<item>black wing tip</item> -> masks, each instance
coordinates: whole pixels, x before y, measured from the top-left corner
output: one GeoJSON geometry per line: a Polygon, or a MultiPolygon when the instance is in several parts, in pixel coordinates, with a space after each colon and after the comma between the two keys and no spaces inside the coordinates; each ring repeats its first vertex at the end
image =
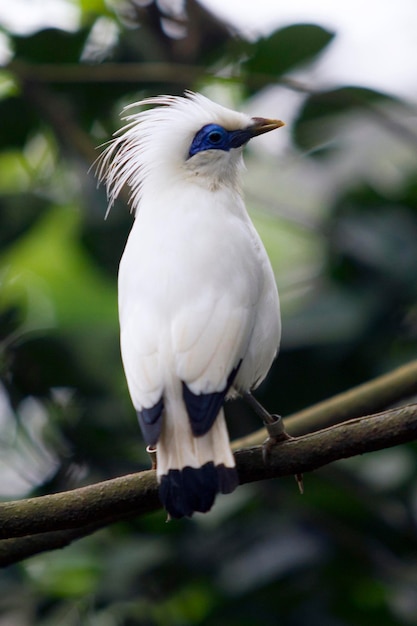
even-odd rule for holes
{"type": "Polygon", "coordinates": [[[209,431],[218,415],[224,401],[227,390],[226,389],[220,392],[215,392],[207,394],[194,394],[189,388],[185,382],[182,382],[183,392],[183,398],[188,414],[193,435],[196,437],[202,436],[209,431]]]}
{"type": "Polygon", "coordinates": [[[194,512],[208,512],[213,505],[217,493],[230,493],[238,486],[238,477],[236,467],[227,467],[223,464],[215,466],[213,462],[209,462],[198,468],[194,468],[187,466],[181,469],[172,469],[166,474],[161,477],[159,493],[162,504],[172,518],[178,519],[184,517],[191,517],[194,512]]]}
{"type": "Polygon", "coordinates": [[[162,428],[162,416],[164,408],[163,398],[161,397],[159,401],[153,406],[149,408],[144,408],[136,411],[137,413],[139,424],[145,441],[148,446],[155,446],[160,436],[162,428]]]}
{"type": "Polygon", "coordinates": [[[209,431],[218,415],[223,404],[228,391],[233,383],[242,361],[233,369],[229,375],[224,390],[216,392],[197,394],[193,393],[186,383],[182,380],[182,385],[183,399],[188,413],[193,434],[196,438],[202,436],[209,431]]]}

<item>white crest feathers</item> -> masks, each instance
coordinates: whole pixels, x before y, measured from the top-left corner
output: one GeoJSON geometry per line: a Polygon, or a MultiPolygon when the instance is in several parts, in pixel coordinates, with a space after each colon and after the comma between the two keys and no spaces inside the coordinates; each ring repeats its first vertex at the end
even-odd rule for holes
{"type": "Polygon", "coordinates": [[[97,174],[100,182],[105,182],[109,204],[106,217],[125,184],[130,188],[129,202],[134,213],[138,208],[144,181],[154,174],[160,178],[167,174],[166,169],[171,169],[173,164],[179,164],[181,157],[185,159],[194,132],[215,119],[226,128],[243,128],[250,123],[250,118],[245,114],[233,111],[210,100],[201,94],[187,91],[185,97],[168,95],[163,95],[147,98],[124,107],[122,119],[128,122],[117,131],[97,161],[97,174]],[[140,107],[148,107],[136,113],[130,113],[131,110],[140,107]]]}

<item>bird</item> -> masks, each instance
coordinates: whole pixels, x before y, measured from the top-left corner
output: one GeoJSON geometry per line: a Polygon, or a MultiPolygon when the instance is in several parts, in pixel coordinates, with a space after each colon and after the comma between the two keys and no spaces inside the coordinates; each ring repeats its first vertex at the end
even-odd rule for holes
{"type": "Polygon", "coordinates": [[[242,154],[244,146],[253,138],[283,126],[282,120],[250,116],[227,108],[199,93],[188,91],[181,95],[164,95],[148,97],[126,107],[123,119],[126,123],[109,142],[99,158],[98,179],[106,186],[109,210],[124,187],[129,187],[129,202],[135,217],[119,266],[118,291],[121,354],[128,387],[147,449],[156,450],[156,467],[160,500],[170,519],[190,517],[196,512],[205,513],[211,509],[218,493],[232,493],[239,482],[224,415],[224,401],[254,391],[265,378],[278,352],[281,334],[279,297],[273,271],[265,249],[245,207],[241,188],[242,154]]]}

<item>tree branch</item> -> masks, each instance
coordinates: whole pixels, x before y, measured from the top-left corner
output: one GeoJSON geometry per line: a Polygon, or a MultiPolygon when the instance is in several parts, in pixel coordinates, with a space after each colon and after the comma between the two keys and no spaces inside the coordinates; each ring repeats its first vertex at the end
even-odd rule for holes
{"type": "MultiPolygon", "coordinates": [[[[86,64],[78,63],[50,64],[33,64],[14,59],[6,67],[26,89],[36,87],[35,92],[39,92],[39,86],[52,84],[97,83],[131,83],[136,85],[142,82],[165,82],[169,84],[192,85],[199,79],[232,82],[239,84],[243,81],[257,90],[272,84],[280,85],[292,91],[312,95],[318,95],[326,92],[287,76],[272,77],[268,74],[252,73],[244,76],[240,74],[223,77],[213,74],[212,70],[206,71],[200,66],[166,62],[86,64]]],[[[385,111],[363,101],[353,94],[345,97],[347,104],[355,105],[365,110],[382,125],[415,148],[417,144],[417,135],[409,127],[402,124],[385,111]]],[[[72,144],[79,144],[81,155],[90,152],[85,138],[79,128],[74,128],[76,135],[72,144]]],[[[52,120],[60,115],[53,112],[49,116],[52,120]]]]}
{"type": "Polygon", "coordinates": [[[113,63],[93,64],[71,63],[55,64],[51,63],[33,64],[17,60],[13,60],[5,67],[25,82],[33,82],[49,84],[98,83],[133,83],[137,85],[143,82],[167,82],[173,84],[193,84],[195,80],[205,73],[201,66],[175,63],[152,62],[144,63],[113,63]]]}
{"type": "Polygon", "coordinates": [[[73,153],[82,157],[89,164],[93,164],[97,157],[97,151],[95,150],[90,137],[79,125],[75,117],[67,100],[50,92],[45,86],[32,80],[23,80],[20,76],[22,90],[26,98],[31,105],[36,108],[41,117],[50,125],[55,135],[65,147],[70,149],[73,153]]]}
{"type": "Polygon", "coordinates": [[[360,417],[319,431],[285,441],[273,448],[268,456],[268,463],[264,465],[262,446],[237,450],[235,454],[241,484],[271,478],[304,473],[315,470],[334,461],[395,446],[417,439],[417,404],[413,404],[369,416],[360,417]]]}
{"type": "Polygon", "coordinates": [[[2,503],[0,507],[0,539],[20,537],[53,531],[79,528],[101,522],[105,525],[158,509],[160,505],[158,497],[156,475],[154,471],[148,470],[65,492],[17,501],[2,503]]]}
{"type": "MultiPolygon", "coordinates": [[[[0,542],[0,565],[4,566],[42,551],[62,547],[73,541],[111,523],[160,509],[155,472],[148,470],[71,491],[15,502],[3,503],[0,508],[0,537],[5,539],[0,542]],[[14,540],[10,537],[22,537],[14,540]]],[[[417,439],[417,403],[374,415],[355,419],[326,429],[283,442],[272,449],[265,465],[261,446],[240,450],[235,455],[241,484],[271,478],[303,473],[317,469],[336,460],[394,446],[417,439]]]]}
{"type": "Polygon", "coordinates": [[[66,530],[55,531],[22,537],[0,540],[0,567],[5,567],[40,553],[65,547],[72,543],[73,541],[84,537],[98,530],[107,524],[108,523],[93,524],[79,528],[66,530]]]}
{"type": "MultiPolygon", "coordinates": [[[[290,435],[297,436],[316,431],[360,416],[367,415],[381,411],[417,393],[417,359],[390,372],[309,407],[285,418],[285,427],[290,435]]],[[[263,428],[248,436],[233,442],[233,450],[261,444],[266,437],[266,432],[263,428]]]]}

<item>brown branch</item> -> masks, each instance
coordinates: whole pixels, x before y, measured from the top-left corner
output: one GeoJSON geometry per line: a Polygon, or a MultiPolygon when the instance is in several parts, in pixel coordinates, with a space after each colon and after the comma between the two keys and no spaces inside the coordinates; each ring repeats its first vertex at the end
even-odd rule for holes
{"type": "MultiPolygon", "coordinates": [[[[73,63],[61,64],[33,64],[13,59],[5,69],[13,73],[19,82],[25,86],[36,85],[90,83],[131,83],[135,84],[155,82],[165,82],[169,84],[192,85],[199,79],[241,83],[242,81],[257,90],[272,84],[280,85],[288,89],[308,95],[325,95],[326,91],[314,88],[289,76],[273,77],[267,74],[252,73],[245,75],[238,74],[222,77],[214,74],[210,69],[206,71],[201,66],[167,62],[80,64],[73,63]]],[[[379,123],[415,148],[417,144],[417,134],[385,111],[352,94],[344,95],[346,104],[358,107],[366,111],[379,123]]],[[[90,150],[86,146],[86,140],[78,128],[74,128],[76,135],[73,144],[79,144],[81,155],[90,150]]],[[[59,114],[52,111],[50,116],[52,120],[59,114]]],[[[59,136],[59,124],[55,129],[59,136]]]]}
{"type": "MultiPolygon", "coordinates": [[[[390,372],[300,411],[285,418],[285,426],[290,435],[297,436],[308,433],[361,416],[378,412],[413,395],[417,392],[417,359],[390,372]]],[[[261,429],[232,443],[234,449],[253,446],[262,443],[266,437],[266,429],[261,429]]]]}
{"type": "Polygon", "coordinates": [[[241,483],[252,482],[269,478],[299,474],[315,470],[334,461],[406,443],[417,439],[417,403],[373,415],[357,418],[313,433],[288,440],[273,448],[268,456],[268,465],[263,463],[261,446],[239,450],[235,453],[241,483]]]}
{"type": "Polygon", "coordinates": [[[156,472],[150,470],[125,476],[69,491],[18,501],[8,502],[0,504],[0,539],[20,537],[53,531],[78,528],[103,521],[107,524],[158,509],[160,505],[157,492],[156,472]]]}
{"type": "Polygon", "coordinates": [[[26,98],[31,105],[36,108],[41,117],[50,125],[55,135],[65,147],[70,149],[73,153],[82,157],[89,165],[93,163],[97,157],[97,152],[92,143],[91,138],[79,125],[69,103],[64,98],[52,93],[45,87],[35,81],[29,81],[21,80],[22,90],[26,98]]]}
{"type": "MultiPolygon", "coordinates": [[[[16,502],[3,503],[0,508],[0,536],[6,540],[0,542],[0,565],[4,566],[41,551],[65,546],[72,541],[108,524],[157,510],[160,506],[157,493],[157,484],[154,470],[148,470],[75,490],[16,502]],[[10,537],[22,537],[22,541],[11,540],[10,537]]],[[[262,446],[236,451],[236,460],[241,484],[274,477],[279,477],[311,471],[337,460],[397,445],[417,439],[417,404],[415,404],[346,422],[339,425],[284,442],[272,449],[268,457],[268,464],[263,463],[262,446]]]]}
{"type": "Polygon", "coordinates": [[[0,540],[0,567],[6,567],[13,564],[40,553],[66,547],[76,540],[87,536],[105,526],[107,522],[102,523],[93,524],[79,528],[66,530],[61,530],[15,538],[0,540]]]}
{"type": "MultiPolygon", "coordinates": [[[[45,550],[61,547],[106,525],[159,509],[155,473],[147,471],[68,492],[17,502],[4,503],[0,508],[0,543],[0,564],[5,565],[45,550]]],[[[411,406],[370,417],[363,418],[280,445],[272,455],[267,469],[263,465],[260,447],[236,452],[241,483],[273,476],[280,476],[311,470],[337,459],[415,439],[416,407],[411,406]]],[[[312,431],[365,413],[379,410],[417,391],[417,360],[392,372],[286,418],[286,425],[292,435],[312,431]]],[[[234,448],[252,446],[263,441],[267,435],[263,429],[253,435],[235,443],[234,448]]]]}
{"type": "Polygon", "coordinates": [[[205,73],[201,66],[159,62],[151,63],[119,63],[85,64],[68,63],[64,64],[32,64],[13,59],[8,65],[7,69],[26,82],[62,84],[67,83],[117,83],[122,82],[139,84],[143,82],[162,82],[186,84],[193,84],[195,80],[205,73]]]}

